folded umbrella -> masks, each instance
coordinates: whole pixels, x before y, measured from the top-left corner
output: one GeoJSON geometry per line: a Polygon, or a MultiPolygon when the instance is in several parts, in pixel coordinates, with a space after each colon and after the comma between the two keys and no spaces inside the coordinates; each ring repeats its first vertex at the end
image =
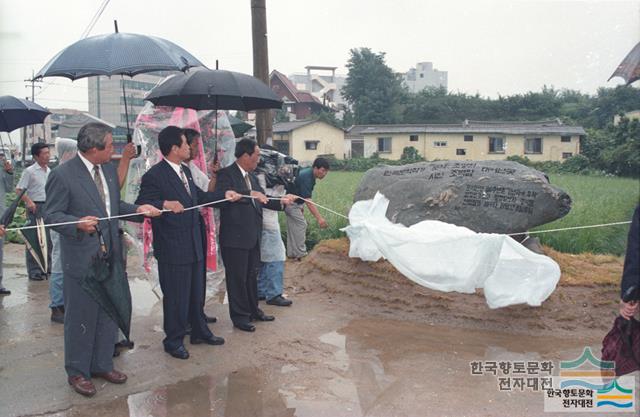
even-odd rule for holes
{"type": "Polygon", "coordinates": [[[0,224],[4,225],[6,229],[12,223],[17,207],[20,203],[21,199],[27,190],[23,189],[21,192],[6,210],[0,218],[0,224]]]}
{"type": "MultiPolygon", "coordinates": [[[[602,361],[615,361],[615,372],[616,376],[624,375],[640,369],[640,323],[632,317],[629,321],[619,315],[615,320],[612,328],[607,334],[603,340],[602,345],[602,361]]],[[[627,302],[638,299],[638,293],[640,290],[635,286],[631,286],[625,293],[622,298],[624,302],[627,302]]]]}
{"type": "Polygon", "coordinates": [[[80,282],[81,286],[91,297],[107,314],[116,324],[122,332],[127,340],[129,340],[132,309],[131,295],[122,260],[113,256],[107,249],[100,229],[96,227],[100,243],[100,249],[93,259],[87,275],[80,282]]]}
{"type": "Polygon", "coordinates": [[[27,249],[31,254],[38,265],[43,272],[47,272],[48,268],[48,245],[44,220],[41,218],[36,218],[36,225],[26,222],[25,226],[38,226],[34,228],[22,229],[20,230],[27,249]]]}

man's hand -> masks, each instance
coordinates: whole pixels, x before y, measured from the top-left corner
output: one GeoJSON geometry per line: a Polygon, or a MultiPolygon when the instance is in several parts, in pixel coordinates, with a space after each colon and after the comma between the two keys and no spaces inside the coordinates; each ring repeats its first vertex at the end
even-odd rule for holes
{"type": "Polygon", "coordinates": [[[242,195],[232,190],[227,190],[225,193],[225,198],[233,202],[237,201],[243,198],[242,195]]]}
{"type": "Polygon", "coordinates": [[[251,196],[252,197],[260,203],[263,204],[267,204],[268,202],[268,198],[262,193],[257,191],[253,191],[253,189],[250,194],[251,196]]]}
{"type": "Polygon", "coordinates": [[[213,176],[216,176],[220,168],[220,163],[219,161],[215,161],[210,164],[210,171],[212,172],[213,176]]]}
{"type": "Polygon", "coordinates": [[[298,197],[295,195],[292,194],[288,194],[281,197],[281,203],[285,206],[292,204],[293,204],[298,197]]]}
{"type": "Polygon", "coordinates": [[[328,225],[326,221],[323,217],[319,217],[317,220],[318,224],[321,229],[324,229],[328,227],[328,225]]]}
{"type": "Polygon", "coordinates": [[[182,204],[178,201],[164,201],[163,205],[163,209],[169,210],[176,214],[178,214],[184,212],[184,208],[182,204]]]}
{"type": "Polygon", "coordinates": [[[37,209],[37,205],[31,200],[29,200],[29,201],[25,203],[27,209],[32,213],[36,213],[37,209]]]}
{"type": "Polygon", "coordinates": [[[98,223],[98,218],[94,216],[86,216],[79,219],[80,223],[77,223],[77,229],[89,234],[97,232],[95,227],[98,223]]]}
{"type": "Polygon", "coordinates": [[[122,159],[120,160],[129,161],[136,157],[137,152],[136,147],[132,142],[128,143],[127,143],[123,149],[122,154],[122,159]]]}
{"type": "Polygon", "coordinates": [[[10,161],[11,160],[5,159],[4,162],[3,166],[5,171],[8,173],[11,173],[13,169],[12,165],[10,161]]]}
{"type": "Polygon", "coordinates": [[[621,300],[620,303],[620,315],[624,318],[628,320],[637,314],[640,305],[637,301],[633,301],[626,303],[625,302],[621,300]]]}
{"type": "Polygon", "coordinates": [[[5,236],[6,232],[5,227],[4,225],[0,225],[0,238],[3,238],[5,236]]]}
{"type": "Polygon", "coordinates": [[[156,217],[161,215],[162,213],[161,211],[152,205],[148,204],[143,204],[145,205],[141,205],[137,208],[136,212],[142,214],[146,217],[156,217]]]}

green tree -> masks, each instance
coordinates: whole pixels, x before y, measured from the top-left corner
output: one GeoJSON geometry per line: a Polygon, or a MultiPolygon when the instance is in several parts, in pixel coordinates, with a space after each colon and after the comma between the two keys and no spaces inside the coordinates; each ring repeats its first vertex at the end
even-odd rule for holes
{"type": "Polygon", "coordinates": [[[398,123],[402,121],[402,115],[406,92],[402,85],[400,76],[392,71],[385,63],[385,53],[373,53],[369,48],[350,49],[350,58],[346,66],[348,70],[347,78],[341,92],[353,112],[355,124],[379,124],[398,123]]]}

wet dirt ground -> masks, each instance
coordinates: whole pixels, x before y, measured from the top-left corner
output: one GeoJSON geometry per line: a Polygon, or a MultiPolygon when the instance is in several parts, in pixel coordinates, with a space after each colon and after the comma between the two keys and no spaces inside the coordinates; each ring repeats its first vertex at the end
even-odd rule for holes
{"type": "MultiPolygon", "coordinates": [[[[0,416],[42,415],[51,416],[385,416],[551,416],[544,412],[543,392],[530,389],[499,390],[498,375],[472,375],[470,362],[503,361],[553,361],[577,359],[586,345],[598,353],[603,332],[598,328],[556,331],[521,326],[519,333],[507,326],[502,331],[489,321],[481,326],[482,317],[466,321],[459,317],[448,325],[440,310],[416,310],[401,302],[398,285],[385,299],[384,292],[373,297],[358,293],[358,286],[352,282],[342,292],[335,290],[339,283],[362,275],[323,270],[322,259],[335,267],[341,262],[318,252],[301,262],[287,264],[287,293],[294,301],[293,307],[260,306],[268,313],[277,316],[273,323],[258,323],[255,334],[233,330],[220,289],[212,282],[205,311],[219,318],[211,327],[215,334],[226,339],[225,346],[186,345],[192,355],[188,361],[176,360],[162,351],[162,307],[147,282],[136,278],[135,270],[130,272],[134,309],[132,337],[136,348],[123,351],[114,364],[130,377],[125,385],[115,385],[96,379],[98,395],[88,400],[69,389],[63,366],[62,326],[49,321],[47,282],[31,282],[26,279],[22,249],[18,244],[5,246],[5,284],[14,294],[0,299],[0,416]],[[394,304],[404,306],[394,315],[394,304]]],[[[436,307],[454,310],[461,300],[453,296],[449,307],[439,298],[436,307]]],[[[476,316],[493,314],[485,307],[477,307],[476,316]]],[[[519,320],[515,310],[508,314],[519,320]]],[[[563,412],[562,416],[584,414],[563,412]]]]}

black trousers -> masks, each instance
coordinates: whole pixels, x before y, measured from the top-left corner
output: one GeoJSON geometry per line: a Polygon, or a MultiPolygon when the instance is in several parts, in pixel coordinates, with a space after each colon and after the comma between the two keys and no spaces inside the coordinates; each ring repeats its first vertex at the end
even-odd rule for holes
{"type": "Polygon", "coordinates": [[[252,317],[258,317],[257,278],[260,266],[260,249],[258,243],[253,249],[242,249],[226,247],[221,247],[221,252],[226,272],[225,276],[228,295],[230,318],[234,324],[241,324],[249,323],[252,317]]]}
{"type": "Polygon", "coordinates": [[[163,293],[163,324],[166,337],[163,341],[165,349],[174,350],[181,346],[187,329],[187,324],[191,325],[191,338],[208,339],[212,334],[205,321],[202,309],[203,294],[205,290],[203,274],[204,272],[203,261],[194,263],[174,265],[166,263],[158,263],[160,285],[163,293]]]}

